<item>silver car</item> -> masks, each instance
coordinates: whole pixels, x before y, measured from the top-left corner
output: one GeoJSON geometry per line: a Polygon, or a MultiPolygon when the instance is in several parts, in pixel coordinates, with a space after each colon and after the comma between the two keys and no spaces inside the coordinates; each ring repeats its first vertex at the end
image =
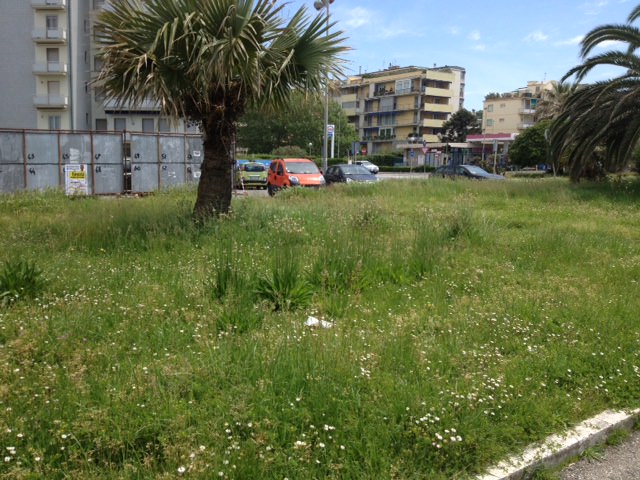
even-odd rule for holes
{"type": "Polygon", "coordinates": [[[363,166],[368,169],[371,173],[376,174],[379,172],[379,167],[376,165],[366,160],[358,160],[360,161],[355,161],[355,164],[363,166]]]}

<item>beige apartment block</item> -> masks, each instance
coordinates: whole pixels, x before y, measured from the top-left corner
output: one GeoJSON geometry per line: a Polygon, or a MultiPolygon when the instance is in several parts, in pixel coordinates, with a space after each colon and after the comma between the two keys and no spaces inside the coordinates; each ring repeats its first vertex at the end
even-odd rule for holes
{"type": "Polygon", "coordinates": [[[404,148],[407,143],[438,142],[443,123],[455,112],[463,107],[465,79],[465,68],[450,66],[428,68],[411,66],[407,67],[391,66],[385,70],[350,77],[339,86],[338,101],[358,133],[362,151],[370,154],[381,153],[404,148]]]}
{"type": "Polygon", "coordinates": [[[527,86],[514,91],[500,94],[494,93],[487,95],[483,103],[483,121],[482,130],[484,134],[513,133],[520,133],[535,124],[535,113],[537,106],[544,98],[545,92],[552,88],[552,82],[543,82],[529,81],[527,86]]]}

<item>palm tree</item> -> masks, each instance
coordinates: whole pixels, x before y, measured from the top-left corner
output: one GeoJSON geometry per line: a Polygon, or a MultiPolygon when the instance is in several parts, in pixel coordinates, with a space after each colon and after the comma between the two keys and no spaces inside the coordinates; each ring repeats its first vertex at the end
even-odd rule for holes
{"type": "Polygon", "coordinates": [[[248,106],[261,104],[284,105],[295,88],[320,93],[329,74],[342,74],[340,54],[347,50],[341,32],[330,33],[331,26],[320,15],[310,18],[302,6],[286,24],[280,16],[284,4],[277,6],[275,0],[117,0],[102,12],[96,24],[102,46],[103,68],[95,83],[104,89],[108,98],[127,104],[136,104],[148,99],[157,100],[163,112],[176,118],[182,118],[198,123],[204,135],[204,158],[194,211],[196,219],[228,213],[232,195],[231,185],[233,150],[238,120],[248,106]]]}
{"type": "Polygon", "coordinates": [[[588,33],[582,42],[581,55],[584,63],[573,68],[563,77],[562,82],[575,75],[576,82],[580,82],[595,68],[603,65],[621,67],[622,74],[612,79],[578,87],[568,97],[550,130],[550,153],[555,162],[564,156],[569,166],[572,180],[578,180],[594,165],[610,170],[618,169],[627,164],[640,137],[640,59],[635,53],[640,44],[640,30],[631,24],[640,17],[640,4],[629,15],[627,24],[600,26],[588,33]],[[595,47],[601,46],[604,42],[620,42],[627,45],[627,49],[610,51],[589,57],[595,47]]]}
{"type": "Polygon", "coordinates": [[[577,86],[573,83],[567,82],[551,81],[551,88],[543,91],[542,99],[538,104],[535,111],[536,122],[546,120],[550,120],[558,116],[567,100],[570,95],[571,95],[577,86]]]}

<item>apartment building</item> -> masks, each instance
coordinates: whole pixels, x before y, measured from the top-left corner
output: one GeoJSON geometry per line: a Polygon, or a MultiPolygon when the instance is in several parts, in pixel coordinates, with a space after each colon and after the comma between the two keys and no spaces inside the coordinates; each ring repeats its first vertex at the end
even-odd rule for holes
{"type": "Polygon", "coordinates": [[[528,81],[527,86],[514,91],[500,94],[494,93],[487,95],[483,103],[483,119],[482,130],[484,134],[503,134],[520,133],[535,124],[535,113],[537,105],[544,97],[544,92],[552,88],[552,82],[544,82],[528,81]]]}
{"type": "Polygon", "coordinates": [[[188,130],[183,122],[172,121],[160,115],[160,108],[153,102],[135,106],[124,106],[105,102],[102,94],[91,86],[90,82],[101,68],[93,27],[96,17],[105,4],[105,0],[2,0],[0,8],[0,37],[3,47],[0,51],[0,63],[5,66],[0,77],[0,129],[98,130],[160,132],[184,132],[188,130]]]}
{"type": "Polygon", "coordinates": [[[428,68],[412,66],[406,67],[391,66],[384,70],[350,77],[339,86],[339,95],[337,99],[359,135],[362,151],[370,154],[381,153],[404,148],[408,142],[419,142],[436,143],[443,124],[455,112],[462,108],[464,103],[465,68],[450,66],[428,68]]]}

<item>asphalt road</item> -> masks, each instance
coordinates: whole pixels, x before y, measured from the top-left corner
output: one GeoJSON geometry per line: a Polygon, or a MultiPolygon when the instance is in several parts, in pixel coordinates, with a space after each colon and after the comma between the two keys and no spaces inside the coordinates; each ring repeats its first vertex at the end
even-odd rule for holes
{"type": "Polygon", "coordinates": [[[606,447],[601,453],[599,449],[592,450],[593,454],[584,455],[581,460],[563,469],[559,475],[559,480],[640,480],[640,431],[635,431],[619,445],[606,447]]]}
{"type": "MultiPolygon", "coordinates": [[[[381,181],[393,179],[398,180],[404,180],[421,179],[425,180],[430,177],[430,173],[421,172],[420,170],[412,173],[407,172],[397,173],[380,172],[377,176],[381,181]]],[[[243,190],[236,189],[234,192],[234,196],[240,196],[245,195],[255,197],[267,197],[268,195],[266,190],[252,189],[243,190]]]]}

